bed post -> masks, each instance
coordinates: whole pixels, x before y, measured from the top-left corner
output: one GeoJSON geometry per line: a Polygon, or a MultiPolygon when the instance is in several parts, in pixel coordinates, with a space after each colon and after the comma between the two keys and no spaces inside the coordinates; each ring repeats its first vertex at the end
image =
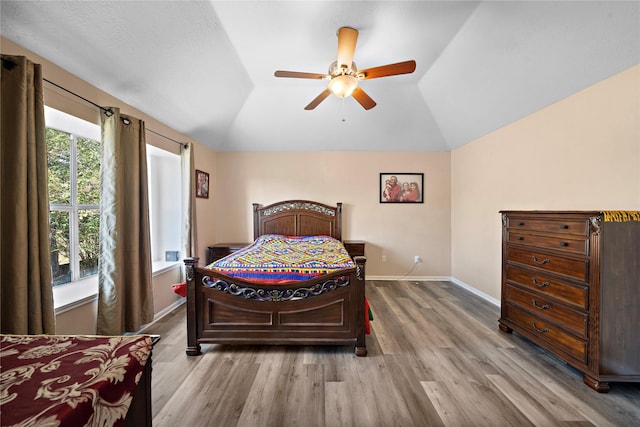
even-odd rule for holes
{"type": "Polygon", "coordinates": [[[366,257],[362,256],[356,256],[354,259],[357,268],[356,272],[357,284],[356,282],[357,290],[356,299],[359,303],[356,306],[356,341],[355,352],[356,356],[362,357],[367,356],[365,322],[364,324],[365,316],[369,314],[365,312],[365,271],[366,257]]]}
{"type": "Polygon", "coordinates": [[[253,203],[253,218],[254,240],[255,240],[260,236],[259,223],[259,212],[258,212],[260,205],[257,203],[253,203]]]}
{"type": "Polygon", "coordinates": [[[197,334],[197,305],[196,296],[195,269],[198,265],[199,257],[195,257],[193,258],[185,258],[186,289],[187,297],[187,343],[186,354],[190,356],[195,356],[201,354],[200,344],[197,341],[196,332],[197,334]]]}
{"type": "Polygon", "coordinates": [[[335,233],[333,237],[341,241],[342,241],[342,202],[338,202],[336,205],[336,226],[337,230],[335,230],[335,233]]]}

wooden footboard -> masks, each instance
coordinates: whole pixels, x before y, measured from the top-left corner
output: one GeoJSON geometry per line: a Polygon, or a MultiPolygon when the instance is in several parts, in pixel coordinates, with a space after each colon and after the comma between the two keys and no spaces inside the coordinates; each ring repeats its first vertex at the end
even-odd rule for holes
{"type": "Polygon", "coordinates": [[[356,267],[287,286],[277,285],[263,285],[232,278],[199,266],[197,258],[185,259],[187,280],[187,328],[188,342],[186,352],[189,356],[201,354],[200,343],[291,345],[353,345],[357,356],[366,356],[365,321],[365,288],[364,273],[366,258],[355,257],[356,267]]]}

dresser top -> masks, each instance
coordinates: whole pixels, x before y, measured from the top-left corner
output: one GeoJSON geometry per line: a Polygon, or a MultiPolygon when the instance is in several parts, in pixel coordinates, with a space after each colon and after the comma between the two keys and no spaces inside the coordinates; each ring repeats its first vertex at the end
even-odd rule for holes
{"type": "Polygon", "coordinates": [[[640,222],[640,211],[630,210],[614,210],[592,211],[579,211],[575,210],[571,211],[551,210],[501,210],[499,214],[508,215],[536,215],[534,216],[556,215],[569,216],[574,215],[583,217],[587,216],[591,217],[596,216],[602,216],[605,223],[606,222],[640,222]]]}

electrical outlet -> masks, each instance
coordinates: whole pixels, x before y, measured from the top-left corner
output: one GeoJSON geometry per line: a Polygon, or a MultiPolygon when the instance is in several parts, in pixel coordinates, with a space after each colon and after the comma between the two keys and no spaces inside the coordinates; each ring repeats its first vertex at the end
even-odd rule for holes
{"type": "Polygon", "coordinates": [[[421,261],[421,260],[420,256],[416,255],[414,257],[414,264],[420,263],[421,261]]]}
{"type": "Polygon", "coordinates": [[[381,260],[383,263],[387,261],[386,256],[387,255],[382,255],[381,260]]]}

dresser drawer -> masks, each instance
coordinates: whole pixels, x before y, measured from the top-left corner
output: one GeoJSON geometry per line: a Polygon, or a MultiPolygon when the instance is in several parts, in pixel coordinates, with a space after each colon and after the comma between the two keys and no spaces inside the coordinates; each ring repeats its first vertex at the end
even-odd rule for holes
{"type": "Polygon", "coordinates": [[[511,243],[516,243],[536,246],[588,256],[588,251],[589,247],[587,239],[569,235],[544,235],[519,232],[509,231],[507,240],[511,243]]]}
{"type": "Polygon", "coordinates": [[[250,244],[248,243],[218,243],[207,247],[207,265],[241,249],[250,244]]]}
{"type": "Polygon", "coordinates": [[[507,319],[520,326],[523,330],[532,335],[547,342],[564,353],[583,363],[587,362],[587,342],[571,335],[554,326],[553,323],[544,320],[512,305],[507,305],[507,319]]]}
{"type": "Polygon", "coordinates": [[[519,285],[536,291],[541,294],[547,295],[563,302],[566,304],[582,309],[587,309],[588,305],[588,287],[567,283],[544,274],[540,274],[514,265],[507,265],[506,278],[507,282],[514,283],[519,285]]]}
{"type": "Polygon", "coordinates": [[[574,311],[563,306],[555,300],[508,285],[506,287],[506,296],[509,302],[518,305],[522,308],[532,312],[537,316],[563,325],[563,328],[568,330],[584,338],[587,338],[587,314],[574,311]]]}
{"type": "Polygon", "coordinates": [[[347,251],[352,258],[356,256],[365,256],[365,242],[358,240],[345,240],[343,243],[347,251]]]}
{"type": "Polygon", "coordinates": [[[588,279],[588,259],[574,259],[568,258],[558,255],[552,255],[547,253],[511,247],[507,247],[507,262],[515,262],[546,270],[551,271],[586,282],[588,279]]]}
{"type": "Polygon", "coordinates": [[[533,218],[519,217],[509,217],[508,220],[507,226],[511,231],[522,230],[541,232],[566,234],[571,235],[588,236],[589,228],[589,224],[587,219],[579,220],[531,219],[533,218]]]}

